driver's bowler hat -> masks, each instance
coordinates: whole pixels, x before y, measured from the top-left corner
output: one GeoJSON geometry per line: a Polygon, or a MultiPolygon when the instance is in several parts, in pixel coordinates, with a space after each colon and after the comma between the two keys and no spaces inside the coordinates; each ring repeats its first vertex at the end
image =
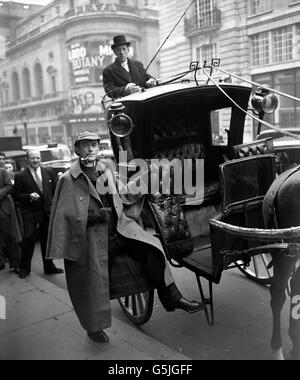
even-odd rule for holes
{"type": "Polygon", "coordinates": [[[130,46],[130,42],[127,41],[125,36],[123,35],[118,35],[113,38],[113,45],[110,47],[113,49],[118,46],[120,46],[125,45],[130,46]]]}

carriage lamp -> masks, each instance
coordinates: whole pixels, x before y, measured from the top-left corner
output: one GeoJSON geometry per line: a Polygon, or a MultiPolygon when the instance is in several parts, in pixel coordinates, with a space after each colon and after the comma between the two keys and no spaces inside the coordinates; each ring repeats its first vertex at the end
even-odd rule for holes
{"type": "MultiPolygon", "coordinates": [[[[259,114],[259,119],[263,121],[265,114],[273,114],[276,110],[278,108],[279,102],[277,96],[269,90],[265,88],[258,88],[255,93],[251,101],[254,108],[259,114]]],[[[259,135],[261,132],[262,127],[262,123],[260,122],[258,126],[257,134],[259,135]]]]}
{"type": "Polygon", "coordinates": [[[271,114],[275,112],[278,107],[279,104],[278,99],[275,94],[271,92],[271,91],[264,88],[258,88],[254,95],[252,99],[252,106],[260,113],[267,114],[271,114]]]}
{"type": "Polygon", "coordinates": [[[111,119],[107,122],[109,123],[109,127],[113,135],[120,138],[124,138],[130,136],[134,127],[132,119],[127,115],[124,113],[125,107],[122,103],[114,103],[110,106],[109,111],[110,115],[111,113],[111,119]]]}

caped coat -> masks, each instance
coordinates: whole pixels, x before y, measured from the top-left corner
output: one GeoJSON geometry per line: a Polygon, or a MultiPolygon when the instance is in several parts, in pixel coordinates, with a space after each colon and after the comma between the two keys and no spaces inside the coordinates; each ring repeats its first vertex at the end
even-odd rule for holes
{"type": "Polygon", "coordinates": [[[142,63],[136,60],[128,59],[129,72],[116,60],[114,63],[106,67],[103,72],[103,81],[104,87],[106,94],[112,98],[119,98],[127,95],[126,92],[126,86],[130,83],[134,83],[139,86],[145,88],[148,80],[153,77],[147,73],[142,63]]]}
{"type": "MultiPolygon", "coordinates": [[[[98,193],[90,181],[81,169],[79,160],[77,160],[65,174],[61,178],[59,182],[55,193],[49,228],[46,258],[51,259],[63,259],[73,261],[78,261],[85,250],[87,227],[88,211],[91,196],[101,202],[98,192],[102,192],[99,187],[103,186],[103,182],[99,180],[97,183],[98,193]]],[[[118,217],[117,230],[124,237],[144,243],[148,244],[155,248],[158,254],[164,253],[160,240],[143,230],[141,226],[134,220],[127,216],[120,197],[117,192],[113,176],[109,170],[105,170],[107,171],[100,177],[103,181],[108,183],[108,188],[113,197],[113,204],[118,217]]],[[[165,282],[167,286],[171,285],[174,281],[170,268],[166,259],[165,274],[165,282]]],[[[131,211],[127,203],[128,215],[130,215],[131,211]]],[[[100,163],[100,172],[104,166],[100,163]]]]}

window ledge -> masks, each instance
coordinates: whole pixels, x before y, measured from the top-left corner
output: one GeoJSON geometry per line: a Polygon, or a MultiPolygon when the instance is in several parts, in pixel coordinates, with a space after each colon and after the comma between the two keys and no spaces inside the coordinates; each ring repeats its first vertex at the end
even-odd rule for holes
{"type": "MultiPolygon", "coordinates": [[[[248,19],[251,19],[261,16],[273,13],[273,11],[271,8],[270,10],[264,11],[253,15],[253,14],[247,16],[248,19]]],[[[299,4],[300,2],[300,0],[299,0],[299,4]]]]}
{"type": "Polygon", "coordinates": [[[288,6],[291,7],[298,5],[300,5],[300,0],[289,4],[288,6]]]}

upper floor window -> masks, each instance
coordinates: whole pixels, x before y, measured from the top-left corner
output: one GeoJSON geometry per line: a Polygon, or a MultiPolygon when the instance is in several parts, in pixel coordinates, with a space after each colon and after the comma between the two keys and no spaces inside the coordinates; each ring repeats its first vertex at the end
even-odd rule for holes
{"type": "Polygon", "coordinates": [[[274,31],[260,33],[252,36],[252,62],[253,66],[259,66],[266,65],[272,63],[278,63],[290,61],[294,59],[294,35],[296,35],[296,28],[292,26],[285,27],[273,30],[274,31]]]}
{"type": "Polygon", "coordinates": [[[28,68],[24,68],[23,71],[23,84],[24,98],[26,99],[31,97],[31,91],[30,74],[28,68]]]}
{"type": "Polygon", "coordinates": [[[57,91],[56,81],[56,77],[55,74],[51,73],[53,74],[49,74],[49,79],[50,89],[51,93],[56,93],[57,91]]]}
{"type": "Polygon", "coordinates": [[[270,41],[269,34],[270,33],[266,32],[265,33],[261,33],[257,34],[252,37],[252,53],[253,65],[256,66],[265,65],[270,63],[270,41]]]}
{"type": "Polygon", "coordinates": [[[291,26],[287,27],[286,27],[278,29],[273,32],[273,36],[274,62],[276,63],[281,62],[288,61],[293,59],[293,31],[291,26]]]}
{"type": "Polygon", "coordinates": [[[198,26],[203,27],[212,25],[214,20],[214,16],[213,12],[216,7],[216,0],[196,0],[195,6],[196,8],[196,17],[200,25],[198,26]]]}
{"type": "Polygon", "coordinates": [[[208,45],[204,45],[197,49],[197,57],[200,61],[202,65],[203,64],[205,60],[208,64],[210,64],[212,59],[216,57],[216,44],[206,44],[208,45]]]}
{"type": "Polygon", "coordinates": [[[42,67],[40,63],[37,63],[34,67],[35,84],[36,94],[38,96],[42,96],[44,93],[43,78],[42,67]]]}
{"type": "Polygon", "coordinates": [[[17,72],[13,72],[12,77],[12,92],[13,100],[16,101],[20,100],[20,91],[19,74],[18,76],[17,72]]]}
{"type": "Polygon", "coordinates": [[[272,0],[251,0],[250,3],[249,14],[251,15],[255,15],[270,11],[272,10],[272,0]]]}

